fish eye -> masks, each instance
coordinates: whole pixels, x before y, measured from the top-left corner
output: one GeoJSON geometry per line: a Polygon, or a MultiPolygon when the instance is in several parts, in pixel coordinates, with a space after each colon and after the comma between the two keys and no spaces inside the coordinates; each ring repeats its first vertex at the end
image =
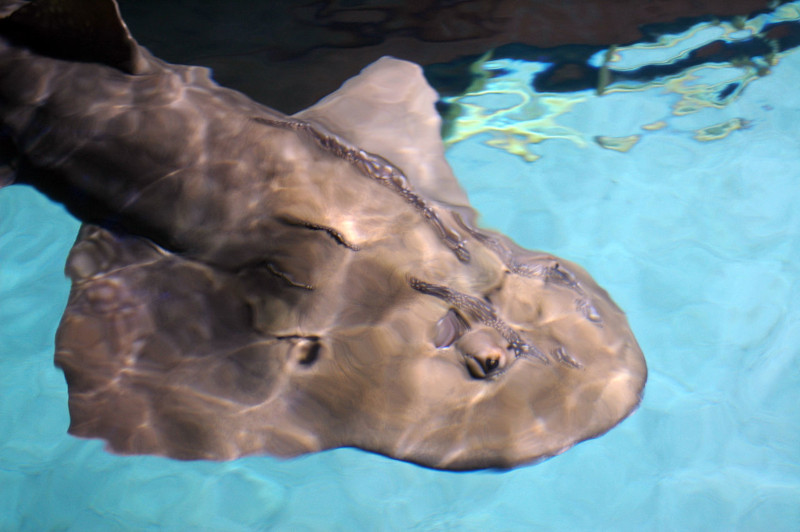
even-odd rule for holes
{"type": "Polygon", "coordinates": [[[311,367],[319,360],[325,349],[319,337],[313,336],[304,337],[302,336],[292,336],[281,338],[291,342],[290,355],[301,367],[311,367]]]}
{"type": "Polygon", "coordinates": [[[304,351],[298,361],[301,365],[308,366],[312,365],[318,360],[322,347],[321,343],[318,341],[313,341],[304,346],[304,351]]]}
{"type": "Polygon", "coordinates": [[[458,340],[469,330],[469,326],[465,319],[454,309],[449,309],[447,313],[437,323],[435,329],[434,345],[438,348],[448,347],[458,340]]]}

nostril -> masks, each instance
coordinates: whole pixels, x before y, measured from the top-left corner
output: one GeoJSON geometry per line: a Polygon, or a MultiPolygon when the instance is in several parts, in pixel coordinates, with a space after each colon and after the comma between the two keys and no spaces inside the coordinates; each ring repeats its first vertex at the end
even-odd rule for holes
{"type": "Polygon", "coordinates": [[[471,376],[476,379],[484,379],[488,377],[488,375],[480,363],[474,358],[470,356],[465,357],[465,362],[468,370],[471,376]]]}
{"type": "Polygon", "coordinates": [[[482,354],[465,354],[465,361],[468,371],[473,378],[484,379],[492,376],[500,371],[504,357],[496,352],[488,355],[482,354]]]}
{"type": "Polygon", "coordinates": [[[482,379],[490,377],[504,370],[508,363],[509,353],[502,347],[508,343],[493,329],[471,330],[456,342],[456,347],[462,353],[467,369],[472,377],[482,379]]]}

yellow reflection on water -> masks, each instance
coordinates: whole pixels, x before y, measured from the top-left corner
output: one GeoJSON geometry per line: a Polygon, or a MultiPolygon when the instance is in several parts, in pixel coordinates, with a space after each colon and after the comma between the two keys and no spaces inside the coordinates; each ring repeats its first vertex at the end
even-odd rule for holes
{"type": "MultiPolygon", "coordinates": [[[[624,46],[613,46],[596,54],[589,62],[600,69],[600,87],[569,93],[537,93],[532,86],[532,79],[550,65],[510,59],[493,59],[490,51],[471,67],[478,79],[463,95],[443,98],[459,112],[445,138],[448,146],[479,135],[487,134],[486,144],[534,163],[543,156],[535,146],[551,139],[563,139],[582,147],[594,144],[624,153],[635,148],[642,137],[670,127],[672,118],[694,114],[707,109],[723,109],[738,99],[748,85],[769,74],[787,52],[779,53],[776,44],[773,51],[762,57],[739,57],[725,63],[710,62],[689,67],[677,73],[646,81],[623,79],[622,73],[633,71],[645,65],[670,65],[707,46],[706,54],[713,58],[717,40],[731,43],[753,38],[769,23],[800,19],[800,4],[794,3],[750,19],[738,18],[729,22],[715,21],[699,24],[679,35],[663,35],[657,41],[624,46]],[[619,131],[620,124],[594,124],[563,119],[578,104],[593,98],[603,98],[616,93],[640,93],[654,90],[652,101],[663,107],[663,116],[642,115],[641,123],[631,122],[628,131],[619,131]],[[603,127],[614,128],[614,134],[603,134],[603,127]],[[559,122],[581,125],[572,127],[559,122]]],[[[713,114],[697,115],[698,125],[685,133],[698,141],[717,141],[748,125],[747,118],[734,118],[718,124],[713,114]]]]}

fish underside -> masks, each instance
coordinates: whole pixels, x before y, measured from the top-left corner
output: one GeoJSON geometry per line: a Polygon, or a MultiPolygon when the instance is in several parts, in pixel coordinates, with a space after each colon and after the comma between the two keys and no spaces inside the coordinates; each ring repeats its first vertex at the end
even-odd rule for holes
{"type": "Polygon", "coordinates": [[[206,68],[168,64],[152,56],[131,37],[113,0],[0,0],[0,185],[29,184],[58,201],[84,222],[65,267],[73,286],[57,333],[55,362],[64,371],[69,388],[70,434],[105,439],[112,452],[222,461],[256,453],[287,457],[346,445],[439,469],[508,468],[553,456],[616,425],[638,406],[646,378],[645,360],[622,311],[581,267],[546,253],[522,249],[505,236],[476,227],[476,215],[445,160],[434,94],[416,65],[386,56],[309,109],[290,117],[213,83],[206,68]]]}

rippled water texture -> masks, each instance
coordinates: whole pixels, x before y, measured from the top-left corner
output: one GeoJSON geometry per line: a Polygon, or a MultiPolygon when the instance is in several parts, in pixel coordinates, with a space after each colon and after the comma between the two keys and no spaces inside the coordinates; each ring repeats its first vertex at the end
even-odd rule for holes
{"type": "MultiPolygon", "coordinates": [[[[612,82],[599,97],[595,91],[547,95],[526,90],[525,80],[542,65],[503,60],[482,65],[503,73],[469,96],[455,99],[466,111],[451,134],[448,156],[485,225],[505,232],[525,247],[546,250],[584,265],[626,311],[649,362],[650,376],[642,408],[615,430],[542,464],[505,473],[445,474],[354,450],[337,450],[290,461],[261,457],[226,463],[186,463],[151,457],[118,457],[103,452],[101,443],[68,437],[67,386],[53,363],[53,335],[70,289],[61,270],[79,224],[61,209],[27,188],[11,186],[0,194],[0,530],[131,530],[135,529],[276,530],[796,530],[800,519],[800,306],[800,90],[800,52],[787,51],[769,59],[773,64],[706,67],[643,83],[612,82]]],[[[658,62],[700,39],[745,38],[726,27],[705,27],[660,46],[620,49],[609,65],[623,70],[642,61],[658,62]]],[[[797,2],[782,11],[788,19],[798,14],[797,2]]]]}

